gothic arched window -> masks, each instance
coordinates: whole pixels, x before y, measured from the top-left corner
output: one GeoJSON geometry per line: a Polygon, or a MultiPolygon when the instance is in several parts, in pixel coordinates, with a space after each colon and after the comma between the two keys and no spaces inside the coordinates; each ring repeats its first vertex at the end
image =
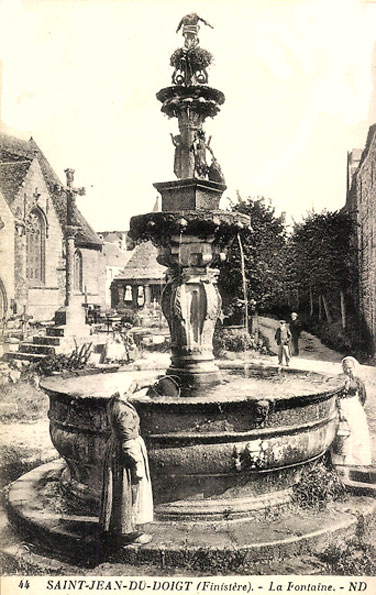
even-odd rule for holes
{"type": "Polygon", "coordinates": [[[83,269],[82,254],[80,250],[76,250],[75,255],[74,279],[74,288],[76,291],[83,292],[83,269]]]}
{"type": "Polygon", "coordinates": [[[42,213],[38,209],[34,209],[29,215],[26,228],[26,252],[27,260],[26,275],[28,280],[34,285],[40,285],[45,283],[45,224],[42,213]]]}

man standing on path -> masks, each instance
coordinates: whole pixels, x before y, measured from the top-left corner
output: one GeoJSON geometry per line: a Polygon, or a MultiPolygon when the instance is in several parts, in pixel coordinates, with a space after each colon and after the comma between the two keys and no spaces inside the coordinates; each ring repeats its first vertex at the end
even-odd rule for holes
{"type": "Polygon", "coordinates": [[[298,319],[298,314],[295,312],[291,312],[291,318],[289,324],[289,329],[291,334],[292,342],[292,355],[299,355],[299,337],[301,333],[301,325],[298,319]]]}
{"type": "Polygon", "coordinates": [[[275,340],[278,346],[278,361],[279,365],[289,366],[290,356],[289,343],[290,345],[291,334],[285,320],[281,320],[275,334],[275,340]]]}

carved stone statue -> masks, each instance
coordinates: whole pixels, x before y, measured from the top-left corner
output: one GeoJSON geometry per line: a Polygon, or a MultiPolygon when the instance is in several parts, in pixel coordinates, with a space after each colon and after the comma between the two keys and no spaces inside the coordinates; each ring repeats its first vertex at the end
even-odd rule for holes
{"type": "Polygon", "coordinates": [[[71,168],[69,168],[65,170],[64,171],[66,175],[67,186],[70,186],[74,181],[74,176],[75,170],[71,168]]]}
{"type": "Polygon", "coordinates": [[[173,144],[175,148],[174,165],[174,172],[178,179],[183,177],[182,168],[183,165],[182,160],[182,138],[180,134],[174,136],[171,132],[170,134],[173,144]]]}
{"type": "Polygon", "coordinates": [[[207,162],[206,155],[208,150],[212,155],[212,151],[210,147],[210,142],[211,138],[209,138],[209,141],[206,141],[205,134],[203,130],[197,130],[195,138],[192,145],[192,150],[194,154],[195,164],[195,175],[200,178],[207,178],[209,170],[207,162]]]}
{"type": "Polygon", "coordinates": [[[225,181],[220,165],[216,159],[213,151],[210,145],[211,137],[206,141],[204,130],[199,129],[196,133],[191,149],[194,154],[195,177],[207,179],[219,183],[223,184],[225,181]],[[209,152],[211,156],[211,164],[209,167],[207,160],[207,152],[209,152]]]}
{"type": "Polygon", "coordinates": [[[225,179],[221,169],[221,167],[217,160],[213,157],[213,159],[208,171],[208,180],[223,184],[225,183],[225,179]]]}
{"type": "Polygon", "coordinates": [[[184,44],[186,48],[196,47],[199,43],[198,33],[199,29],[199,23],[200,21],[206,25],[213,29],[212,25],[195,13],[191,13],[184,16],[181,20],[176,31],[178,33],[181,28],[185,40],[184,44]]]}

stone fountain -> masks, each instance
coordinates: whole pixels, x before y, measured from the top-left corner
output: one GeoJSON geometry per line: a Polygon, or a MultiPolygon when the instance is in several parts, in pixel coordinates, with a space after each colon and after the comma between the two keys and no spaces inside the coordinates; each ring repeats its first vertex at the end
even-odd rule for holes
{"type": "MultiPolygon", "coordinates": [[[[106,402],[113,392],[121,389],[123,379],[131,373],[140,385],[149,385],[151,389],[134,394],[134,402],[141,419],[141,428],[149,453],[157,521],[152,529],[158,534],[149,548],[166,551],[178,541],[178,532],[189,526],[189,538],[203,536],[210,541],[221,530],[228,532],[240,522],[252,522],[272,506],[281,509],[289,503],[292,488],[301,470],[324,454],[333,442],[338,422],[335,401],[342,384],[339,378],[290,370],[281,373],[276,366],[232,365],[216,362],[213,355],[212,341],[215,325],[221,311],[221,299],[217,285],[219,270],[231,243],[240,230],[251,226],[248,216],[221,210],[218,203],[225,189],[223,173],[204,130],[205,119],[216,116],[225,99],[222,92],[209,86],[207,70],[212,58],[210,53],[200,47],[198,38],[199,22],[206,22],[194,13],[183,18],[180,25],[185,44],[171,55],[172,84],[157,93],[164,114],[178,121],[179,134],[172,136],[175,149],[174,170],[177,179],[154,184],[162,196],[162,211],[136,216],[131,219],[130,235],[135,242],[152,241],[159,251],[158,261],[167,267],[167,278],[161,305],[171,333],[171,362],[168,370],[123,372],[104,374],[46,378],[40,385],[50,396],[50,437],[63,460],[47,468],[39,467],[14,487],[10,499],[13,518],[27,517],[32,525],[33,512],[20,505],[22,481],[26,481],[36,500],[43,501],[38,510],[49,506],[43,491],[47,477],[57,483],[59,492],[69,502],[79,502],[82,515],[76,514],[76,532],[90,518],[89,526],[95,527],[100,495],[102,458],[109,431],[106,416],[106,402]]],[[[57,540],[52,537],[57,525],[45,518],[51,540],[57,548],[57,540]]]]}

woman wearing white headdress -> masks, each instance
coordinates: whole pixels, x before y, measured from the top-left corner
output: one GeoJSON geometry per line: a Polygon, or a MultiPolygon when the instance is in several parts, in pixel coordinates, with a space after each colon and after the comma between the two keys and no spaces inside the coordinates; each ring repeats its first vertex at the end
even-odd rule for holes
{"type": "Polygon", "coordinates": [[[364,383],[356,374],[356,370],[359,365],[358,361],[352,356],[347,356],[342,361],[343,370],[346,377],[344,387],[339,396],[338,403],[340,424],[339,428],[347,426],[348,436],[340,449],[336,448],[337,441],[334,442],[332,452],[332,460],[334,464],[355,465],[368,465],[372,464],[371,447],[368,426],[364,406],[366,399],[366,391],[364,383]]]}

